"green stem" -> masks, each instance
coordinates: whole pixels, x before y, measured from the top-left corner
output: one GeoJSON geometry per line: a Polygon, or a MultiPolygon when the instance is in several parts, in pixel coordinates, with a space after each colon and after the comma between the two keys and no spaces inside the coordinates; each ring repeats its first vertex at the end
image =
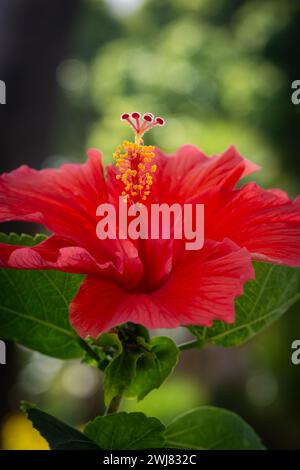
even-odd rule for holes
{"type": "Polygon", "coordinates": [[[106,409],[104,415],[105,416],[109,415],[110,414],[116,413],[119,409],[121,402],[122,398],[121,396],[117,396],[115,397],[114,397],[109,405],[106,409]]]}
{"type": "Polygon", "coordinates": [[[80,338],[79,337],[78,342],[80,345],[90,357],[96,361],[99,369],[103,370],[103,368],[101,366],[100,359],[98,355],[83,339],[80,338]]]}
{"type": "MultiPolygon", "coordinates": [[[[78,342],[80,345],[86,352],[89,356],[97,362],[98,368],[104,371],[104,369],[101,365],[101,361],[98,355],[83,339],[79,338],[78,342]]],[[[108,407],[107,407],[105,411],[104,416],[115,413],[117,412],[120,406],[122,398],[121,396],[117,396],[112,399],[112,400],[108,407]]]]}
{"type": "Polygon", "coordinates": [[[182,345],[178,345],[178,349],[181,351],[183,351],[195,348],[199,348],[203,347],[203,341],[201,340],[193,340],[180,344],[182,345]]]}

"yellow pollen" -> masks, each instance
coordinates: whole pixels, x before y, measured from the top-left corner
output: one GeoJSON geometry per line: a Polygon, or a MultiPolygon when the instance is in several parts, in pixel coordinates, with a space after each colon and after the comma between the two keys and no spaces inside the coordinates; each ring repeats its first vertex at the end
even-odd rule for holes
{"type": "Polygon", "coordinates": [[[141,201],[145,201],[150,194],[151,187],[153,183],[153,175],[157,170],[157,165],[152,163],[155,156],[154,147],[150,145],[144,145],[143,139],[144,134],[156,126],[164,126],[165,120],[157,115],[156,117],[151,113],[147,113],[142,116],[137,112],[131,113],[122,113],[121,120],[126,122],[130,125],[134,132],[135,138],[134,142],[125,140],[122,145],[119,145],[113,155],[115,161],[116,173],[116,179],[120,181],[124,186],[121,193],[124,199],[137,204],[141,201]]]}
{"type": "Polygon", "coordinates": [[[157,169],[157,165],[151,164],[155,155],[153,146],[144,146],[142,142],[139,144],[127,141],[124,141],[122,146],[118,146],[117,150],[114,152],[113,156],[115,160],[115,165],[117,169],[116,179],[122,182],[124,186],[121,194],[125,200],[130,200],[136,203],[140,200],[145,201],[150,194],[150,190],[153,183],[153,178],[151,174],[155,173],[157,169]]]}

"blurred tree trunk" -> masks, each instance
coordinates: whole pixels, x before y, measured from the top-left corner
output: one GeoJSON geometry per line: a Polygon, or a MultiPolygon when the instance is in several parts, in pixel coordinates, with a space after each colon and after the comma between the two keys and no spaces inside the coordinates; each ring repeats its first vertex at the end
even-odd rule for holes
{"type": "Polygon", "coordinates": [[[7,105],[0,105],[0,123],[1,135],[0,144],[1,166],[0,170],[10,170],[25,161],[36,167],[47,154],[47,147],[49,140],[49,129],[54,116],[56,101],[56,68],[64,56],[69,36],[75,16],[78,10],[79,0],[53,0],[49,1],[31,0],[1,0],[0,17],[0,79],[6,81],[7,95],[7,105]]]}
{"type": "MultiPolygon", "coordinates": [[[[6,82],[7,104],[0,106],[0,172],[8,171],[20,165],[25,161],[34,167],[38,167],[47,154],[51,125],[56,111],[56,68],[64,56],[72,26],[78,10],[79,0],[53,0],[49,1],[33,0],[1,0],[0,9],[0,79],[6,82]]],[[[16,356],[13,345],[7,345],[7,365],[0,366],[0,423],[10,410],[9,395],[12,386],[16,381],[16,356]]],[[[5,229],[2,225],[0,230],[12,230],[13,225],[5,224],[5,229]]],[[[25,224],[20,228],[26,232],[25,224]]]]}

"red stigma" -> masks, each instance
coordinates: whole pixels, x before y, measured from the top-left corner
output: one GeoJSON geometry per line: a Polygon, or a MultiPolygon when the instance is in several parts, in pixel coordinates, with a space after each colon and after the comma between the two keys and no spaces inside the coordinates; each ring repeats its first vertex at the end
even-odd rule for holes
{"type": "Polygon", "coordinates": [[[165,124],[165,120],[160,117],[154,117],[152,113],[145,113],[141,119],[141,114],[137,112],[131,113],[123,113],[121,116],[121,120],[126,120],[130,124],[134,131],[135,135],[135,142],[139,144],[139,143],[143,141],[143,135],[148,131],[157,125],[162,126],[165,124]]]}
{"type": "Polygon", "coordinates": [[[157,117],[155,121],[155,123],[161,126],[165,125],[165,120],[163,118],[159,117],[157,117]]]}
{"type": "Polygon", "coordinates": [[[144,114],[143,119],[144,121],[151,122],[153,121],[153,115],[149,113],[148,114],[144,114]]]}
{"type": "Polygon", "coordinates": [[[141,113],[135,112],[131,114],[131,117],[135,119],[136,120],[140,119],[141,115],[139,114],[141,113]]]}

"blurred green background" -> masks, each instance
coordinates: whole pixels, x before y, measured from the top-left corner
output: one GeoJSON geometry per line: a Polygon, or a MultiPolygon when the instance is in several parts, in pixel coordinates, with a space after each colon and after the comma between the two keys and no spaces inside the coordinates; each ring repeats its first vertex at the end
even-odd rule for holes
{"type": "MultiPolygon", "coordinates": [[[[131,111],[150,112],[164,117],[168,124],[162,129],[155,129],[146,139],[170,153],[185,142],[195,144],[208,154],[220,153],[233,143],[243,155],[262,166],[262,171],[256,178],[262,186],[283,188],[293,196],[300,192],[300,142],[299,137],[300,107],[291,103],[291,82],[300,78],[298,47],[299,43],[300,3],[294,0],[149,0],[85,0],[78,3],[76,11],[70,16],[69,27],[58,41],[64,46],[52,65],[52,80],[44,82],[44,95],[47,102],[47,87],[52,90],[53,101],[51,110],[40,118],[44,123],[43,144],[36,148],[29,145],[20,157],[21,162],[41,167],[54,166],[66,161],[84,160],[86,147],[94,146],[103,150],[105,162],[109,162],[116,147],[125,138],[130,137],[130,130],[118,119],[121,113],[131,111]]],[[[214,404],[237,412],[255,428],[266,446],[273,449],[300,448],[300,366],[291,365],[291,341],[300,338],[299,304],[278,322],[248,344],[238,348],[224,349],[213,347],[203,350],[184,352],[174,375],[159,391],[154,391],[141,403],[125,402],[122,408],[130,410],[138,409],[161,418],[166,422],[183,411],[201,404],[214,404]]],[[[63,362],[18,348],[11,348],[8,379],[3,380],[0,369],[1,393],[6,404],[2,412],[2,449],[46,448],[45,443],[18,412],[18,401],[24,399],[35,402],[44,409],[77,426],[103,411],[101,374],[75,361],[63,362]]],[[[180,341],[185,339],[185,331],[167,332],[180,341]]],[[[39,138],[33,127],[31,139],[39,138]]],[[[37,12],[33,20],[39,22],[40,18],[37,12]]],[[[12,145],[9,140],[6,149],[7,153],[12,145]]],[[[39,108],[30,111],[39,115],[39,108]]]]}

